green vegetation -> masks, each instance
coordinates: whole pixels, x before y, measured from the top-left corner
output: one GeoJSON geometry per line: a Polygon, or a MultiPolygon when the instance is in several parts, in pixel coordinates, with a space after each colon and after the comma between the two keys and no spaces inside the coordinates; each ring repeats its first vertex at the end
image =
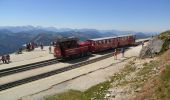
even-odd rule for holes
{"type": "Polygon", "coordinates": [[[105,95],[107,91],[110,87],[111,86],[109,81],[105,81],[107,82],[103,82],[99,84],[94,86],[83,92],[75,90],[69,90],[69,91],[58,94],[51,96],[45,97],[46,100],[93,100],[91,99],[96,100],[103,100],[105,95]]]}
{"type": "Polygon", "coordinates": [[[82,99],[83,100],[82,97],[83,99],[82,94],[82,93],[83,92],[74,90],[70,90],[67,92],[61,93],[57,95],[49,96],[44,99],[49,100],[81,100],[82,99]]]}
{"type": "Polygon", "coordinates": [[[115,76],[110,77],[110,80],[103,82],[92,87],[83,92],[74,90],[70,90],[66,92],[57,94],[52,96],[45,97],[46,100],[103,100],[106,94],[108,89],[111,88],[112,85],[110,84],[116,81],[120,81],[122,79],[131,72],[135,70],[135,69],[132,65],[135,63],[132,61],[130,61],[124,68],[121,72],[114,75],[115,76]]]}
{"type": "Polygon", "coordinates": [[[162,33],[157,37],[162,40],[169,39],[170,35],[170,31],[166,31],[162,33]]]}
{"type": "Polygon", "coordinates": [[[157,99],[165,100],[169,100],[170,98],[170,65],[167,65],[166,68],[157,79],[159,82],[157,86],[156,85],[156,89],[155,93],[152,98],[157,99]]]}
{"type": "Polygon", "coordinates": [[[170,31],[168,31],[161,33],[158,37],[158,39],[164,40],[164,43],[161,50],[161,53],[163,53],[169,49],[170,43],[170,31]]]}
{"type": "MultiPolygon", "coordinates": [[[[122,86],[128,85],[130,86],[132,90],[134,90],[138,89],[138,88],[143,86],[145,82],[149,79],[151,74],[152,74],[154,68],[158,67],[160,63],[158,62],[160,61],[151,61],[148,63],[144,63],[143,65],[144,67],[139,70],[136,70],[136,73],[135,70],[134,68],[136,67],[130,67],[131,68],[131,72],[128,73],[135,72],[136,74],[132,78],[127,80],[128,79],[123,79],[122,77],[122,81],[117,85],[122,86]]],[[[129,71],[124,71],[127,72],[129,71]]]]}
{"type": "Polygon", "coordinates": [[[143,66],[144,66],[137,74],[137,76],[147,76],[150,72],[151,74],[152,69],[157,67],[159,65],[159,61],[150,61],[150,63],[144,63],[143,66]]]}
{"type": "Polygon", "coordinates": [[[170,47],[170,39],[165,39],[163,45],[162,46],[161,53],[163,53],[169,49],[170,47]]]}

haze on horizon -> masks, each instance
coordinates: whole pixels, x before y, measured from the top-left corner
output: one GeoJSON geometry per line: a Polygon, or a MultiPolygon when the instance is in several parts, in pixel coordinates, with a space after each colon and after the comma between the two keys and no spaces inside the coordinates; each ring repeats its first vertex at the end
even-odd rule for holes
{"type": "Polygon", "coordinates": [[[170,10],[169,12],[170,6],[170,0],[71,0],[16,0],[0,0],[0,14],[1,12],[0,21],[0,26],[19,26],[28,25],[48,27],[65,28],[90,28],[102,30],[114,29],[119,30],[129,31],[156,32],[161,32],[170,29],[170,10]]]}

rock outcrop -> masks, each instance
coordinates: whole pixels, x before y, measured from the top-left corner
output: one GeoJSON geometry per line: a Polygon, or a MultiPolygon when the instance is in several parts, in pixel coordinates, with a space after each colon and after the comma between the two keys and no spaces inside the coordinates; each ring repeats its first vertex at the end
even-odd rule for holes
{"type": "Polygon", "coordinates": [[[141,51],[140,54],[140,58],[144,58],[153,57],[157,54],[161,52],[163,44],[164,44],[164,40],[159,39],[155,38],[154,38],[150,40],[148,44],[149,45],[144,46],[141,51]]]}
{"type": "Polygon", "coordinates": [[[149,41],[148,45],[143,47],[140,53],[140,58],[144,58],[153,57],[157,54],[162,53],[169,49],[170,47],[170,31],[165,31],[167,32],[164,32],[157,36],[153,38],[149,41]]]}

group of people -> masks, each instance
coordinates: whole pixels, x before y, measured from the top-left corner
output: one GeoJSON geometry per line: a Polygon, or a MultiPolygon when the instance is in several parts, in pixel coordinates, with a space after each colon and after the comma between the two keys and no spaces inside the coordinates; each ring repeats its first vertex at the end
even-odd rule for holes
{"type": "MultiPolygon", "coordinates": [[[[114,59],[117,60],[118,50],[116,48],[115,51],[113,53],[114,59]]],[[[123,48],[121,48],[122,57],[124,57],[124,55],[125,49],[123,48]]]]}
{"type": "Polygon", "coordinates": [[[10,55],[9,54],[7,55],[3,55],[0,60],[1,61],[3,62],[1,63],[10,63],[10,55]]]}
{"type": "Polygon", "coordinates": [[[31,43],[26,44],[26,49],[27,51],[31,51],[35,49],[35,48],[40,46],[41,50],[43,50],[44,46],[43,47],[43,43],[38,43],[40,44],[36,43],[33,42],[31,43]]]}
{"type": "Polygon", "coordinates": [[[26,49],[27,51],[31,51],[34,50],[35,46],[35,44],[33,43],[29,43],[27,44],[26,45],[26,49]]]}

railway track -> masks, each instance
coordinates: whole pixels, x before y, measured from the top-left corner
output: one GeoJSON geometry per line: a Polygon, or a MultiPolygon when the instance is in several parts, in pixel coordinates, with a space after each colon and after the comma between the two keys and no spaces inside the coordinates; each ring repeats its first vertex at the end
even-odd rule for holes
{"type": "Polygon", "coordinates": [[[49,59],[51,60],[47,60],[39,62],[28,64],[15,67],[4,69],[0,70],[0,77],[2,77],[13,74],[25,71],[34,69],[47,66],[48,65],[56,64],[58,61],[55,59],[49,59]]]}
{"type": "MultiPolygon", "coordinates": [[[[0,91],[4,90],[20,85],[34,81],[47,77],[57,74],[67,71],[77,68],[82,67],[82,66],[96,62],[110,57],[112,56],[112,53],[109,53],[105,55],[97,58],[95,58],[91,60],[85,61],[71,65],[67,66],[63,68],[58,69],[48,72],[44,73],[34,76],[33,76],[23,79],[15,81],[1,85],[0,86],[0,91]]],[[[0,77],[1,77],[5,76],[10,75],[21,72],[34,69],[47,66],[47,65],[51,65],[56,63],[59,62],[55,59],[52,59],[48,60],[35,63],[19,66],[11,68],[0,70],[0,77]]]]}
{"type": "MultiPolygon", "coordinates": [[[[81,67],[85,65],[93,63],[104,59],[108,58],[112,56],[112,53],[108,53],[110,54],[107,54],[103,56],[96,58],[95,58],[91,60],[85,61],[71,65],[58,69],[48,72],[44,73],[34,76],[33,76],[23,79],[15,81],[1,85],[0,86],[0,91],[1,91],[17,86],[27,83],[41,79],[47,77],[57,74],[68,71],[74,69],[81,67]]],[[[28,70],[30,68],[29,66],[28,70]]],[[[25,69],[28,67],[24,68],[25,69]]],[[[11,71],[10,73],[12,73],[11,71]]]]}
{"type": "MultiPolygon", "coordinates": [[[[58,61],[55,59],[50,59],[48,60],[47,60],[39,62],[28,64],[14,67],[0,70],[0,77],[3,77],[9,75],[15,74],[20,72],[24,72],[25,71],[34,69],[47,66],[48,65],[56,64],[58,61]]],[[[137,43],[140,42],[142,41],[137,41],[137,43]]]]}

